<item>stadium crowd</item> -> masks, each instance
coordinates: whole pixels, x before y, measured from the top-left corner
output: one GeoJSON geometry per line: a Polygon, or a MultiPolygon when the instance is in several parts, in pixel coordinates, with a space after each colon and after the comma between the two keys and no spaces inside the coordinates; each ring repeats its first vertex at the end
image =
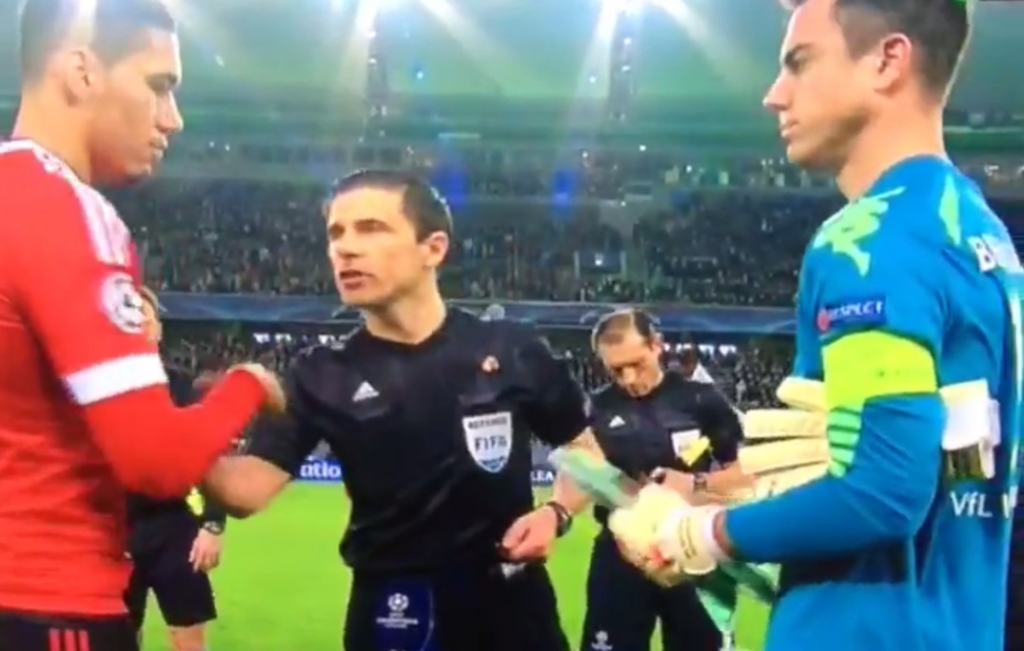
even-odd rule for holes
{"type": "MultiPolygon", "coordinates": [[[[666,206],[650,202],[619,222],[604,218],[601,203],[583,203],[565,212],[546,200],[471,199],[455,203],[455,237],[442,282],[449,297],[511,300],[672,301],[726,305],[791,306],[799,257],[815,225],[841,207],[833,195],[697,191],[678,195],[666,206]]],[[[323,189],[311,185],[233,181],[180,182],[167,179],[113,197],[135,233],[146,262],[147,280],[156,289],[218,293],[332,294],[334,290],[324,254],[323,225],[319,217],[323,189]]],[[[1024,202],[996,202],[1011,229],[1024,235],[1024,202]]]]}
{"type": "MultiPolygon", "coordinates": [[[[676,343],[666,344],[664,362],[669,369],[691,374],[699,363],[742,409],[776,404],[774,389],[791,367],[792,347],[787,339],[765,339],[746,343],[739,347],[730,344],[676,343]]],[[[337,333],[313,335],[284,332],[269,333],[259,332],[237,325],[217,328],[188,326],[172,323],[167,328],[164,344],[164,353],[168,362],[193,374],[222,369],[234,363],[255,359],[276,370],[283,371],[298,351],[315,343],[338,337],[337,333]]],[[[557,332],[553,344],[570,366],[576,379],[589,391],[609,381],[609,377],[589,348],[588,333],[582,330],[575,333],[557,332]]]]}
{"type": "MultiPolygon", "coordinates": [[[[815,225],[842,206],[832,194],[697,191],[676,195],[667,207],[650,202],[625,223],[603,219],[599,203],[580,202],[567,211],[531,198],[471,199],[454,203],[455,236],[442,281],[447,297],[477,299],[636,302],[678,301],[705,305],[792,306],[799,257],[815,225]]],[[[220,293],[335,294],[325,256],[323,225],[319,216],[323,189],[314,185],[236,181],[178,181],[169,178],[112,197],[136,234],[150,286],[160,290],[220,293]]],[[[690,367],[699,361],[742,408],[774,403],[773,390],[790,366],[790,345],[773,341],[735,347],[702,345],[666,355],[669,364],[690,367]]],[[[203,331],[172,329],[166,352],[172,362],[193,372],[219,368],[236,361],[254,358],[282,370],[295,352],[314,340],[312,336],[284,333],[257,335],[239,326],[203,331]]],[[[608,379],[589,351],[585,335],[561,335],[559,345],[585,387],[594,388],[608,379]]],[[[1016,237],[1024,237],[1024,201],[994,201],[1016,237]]]]}

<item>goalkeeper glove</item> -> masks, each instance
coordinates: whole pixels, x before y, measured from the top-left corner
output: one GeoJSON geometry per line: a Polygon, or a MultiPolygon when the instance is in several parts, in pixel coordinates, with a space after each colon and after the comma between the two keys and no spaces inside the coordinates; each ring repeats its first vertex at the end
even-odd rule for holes
{"type": "Polygon", "coordinates": [[[643,571],[647,576],[660,585],[667,587],[680,583],[688,577],[707,575],[717,567],[716,550],[710,536],[715,514],[721,509],[717,506],[691,506],[676,492],[655,484],[650,484],[642,488],[632,506],[616,509],[610,516],[608,525],[615,537],[626,560],[643,571]]]}
{"type": "Polygon", "coordinates": [[[820,382],[791,377],[786,379],[777,390],[778,399],[790,408],[750,410],[745,414],[743,420],[746,443],[739,451],[739,462],[743,472],[756,478],[756,482],[751,487],[712,497],[728,503],[764,498],[809,482],[825,474],[830,460],[829,449],[826,433],[827,415],[824,385],[820,382]]]}

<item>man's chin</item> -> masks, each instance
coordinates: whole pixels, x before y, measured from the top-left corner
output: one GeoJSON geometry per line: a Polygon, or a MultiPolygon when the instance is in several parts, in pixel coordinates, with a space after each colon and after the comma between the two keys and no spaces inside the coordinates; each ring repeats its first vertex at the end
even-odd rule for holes
{"type": "Polygon", "coordinates": [[[148,180],[154,176],[154,165],[145,165],[123,170],[115,174],[101,175],[96,179],[97,185],[112,187],[121,187],[132,186],[148,180]]]}
{"type": "Polygon", "coordinates": [[[786,156],[788,161],[794,165],[810,171],[815,171],[827,168],[827,164],[823,163],[823,156],[817,151],[810,147],[805,146],[801,147],[798,143],[791,143],[786,145],[786,156]]]}
{"type": "Polygon", "coordinates": [[[360,292],[340,292],[341,301],[345,307],[361,310],[368,310],[386,307],[389,302],[388,297],[374,296],[360,292]]]}

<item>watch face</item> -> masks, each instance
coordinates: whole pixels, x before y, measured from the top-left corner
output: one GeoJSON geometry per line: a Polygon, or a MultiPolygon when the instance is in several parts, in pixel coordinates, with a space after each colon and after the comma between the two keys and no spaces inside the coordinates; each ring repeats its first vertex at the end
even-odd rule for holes
{"type": "Polygon", "coordinates": [[[560,517],[558,523],[556,531],[557,535],[561,536],[568,532],[570,527],[571,521],[560,517]]]}

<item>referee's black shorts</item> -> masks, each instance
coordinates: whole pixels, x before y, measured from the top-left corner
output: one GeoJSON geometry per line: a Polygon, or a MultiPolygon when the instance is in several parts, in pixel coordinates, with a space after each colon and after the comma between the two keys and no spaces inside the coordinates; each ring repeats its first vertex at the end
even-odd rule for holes
{"type": "Polygon", "coordinates": [[[196,572],[188,560],[193,544],[201,526],[189,512],[153,515],[134,524],[129,541],[129,548],[133,563],[133,569],[125,595],[126,606],[137,628],[141,629],[145,616],[148,593],[152,590],[167,626],[187,627],[215,620],[217,615],[212,585],[208,575],[203,572],[196,572]]]}
{"type": "Polygon", "coordinates": [[[0,651],[139,651],[137,633],[128,616],[94,617],[67,615],[40,615],[24,613],[0,612],[0,651]]]}
{"type": "Polygon", "coordinates": [[[718,651],[722,646],[722,635],[704,608],[693,585],[685,583],[672,588],[663,588],[650,581],[638,570],[623,559],[611,534],[604,527],[594,540],[587,582],[587,604],[580,650],[587,651],[649,649],[656,623],[661,622],[662,645],[665,651],[718,651]]]}
{"type": "Polygon", "coordinates": [[[455,569],[429,576],[384,576],[354,571],[344,633],[344,651],[379,651],[383,649],[420,649],[431,651],[568,651],[568,643],[559,621],[555,594],[544,566],[527,566],[508,576],[494,567],[487,569],[455,569]]]}

